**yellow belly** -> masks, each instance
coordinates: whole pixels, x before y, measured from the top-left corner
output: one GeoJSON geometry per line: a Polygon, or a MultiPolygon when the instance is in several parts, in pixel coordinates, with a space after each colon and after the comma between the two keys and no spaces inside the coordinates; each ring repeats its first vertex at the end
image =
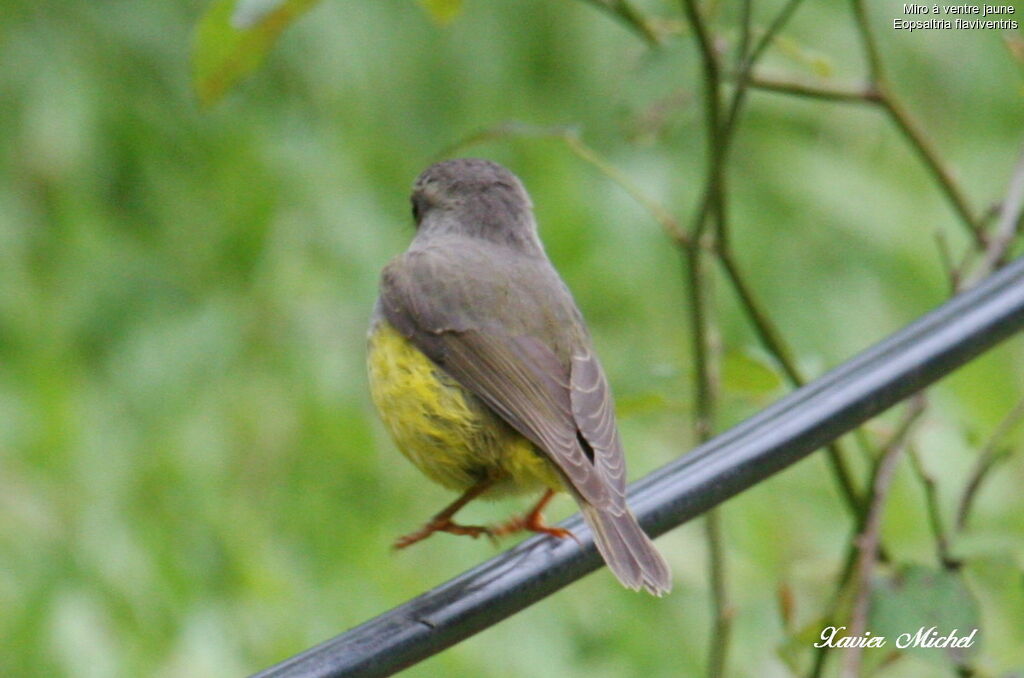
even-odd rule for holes
{"type": "Polygon", "coordinates": [[[382,318],[374,323],[369,336],[368,366],[371,395],[385,425],[399,450],[428,477],[440,484],[455,490],[463,491],[484,478],[495,478],[498,483],[486,494],[493,496],[547,489],[563,489],[554,467],[533,444],[512,428],[422,353],[382,318]]]}

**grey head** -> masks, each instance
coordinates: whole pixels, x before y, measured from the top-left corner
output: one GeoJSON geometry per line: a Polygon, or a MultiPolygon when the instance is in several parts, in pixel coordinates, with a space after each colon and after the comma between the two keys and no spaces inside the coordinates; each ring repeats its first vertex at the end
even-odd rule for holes
{"type": "Polygon", "coordinates": [[[525,254],[543,255],[530,199],[521,181],[511,172],[497,163],[477,158],[458,158],[437,163],[424,170],[415,181],[411,198],[418,240],[443,234],[478,238],[511,247],[525,254]]]}

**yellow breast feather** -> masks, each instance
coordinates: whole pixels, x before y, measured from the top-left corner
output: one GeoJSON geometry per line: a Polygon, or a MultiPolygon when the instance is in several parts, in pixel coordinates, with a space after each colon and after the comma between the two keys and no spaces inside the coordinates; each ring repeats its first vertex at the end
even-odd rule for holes
{"type": "Polygon", "coordinates": [[[486,496],[527,492],[547,488],[562,490],[562,484],[554,467],[533,444],[512,428],[434,363],[385,320],[381,319],[374,324],[369,337],[368,367],[371,395],[388,431],[399,450],[429,478],[450,489],[465,490],[485,478],[496,478],[497,482],[486,496]]]}

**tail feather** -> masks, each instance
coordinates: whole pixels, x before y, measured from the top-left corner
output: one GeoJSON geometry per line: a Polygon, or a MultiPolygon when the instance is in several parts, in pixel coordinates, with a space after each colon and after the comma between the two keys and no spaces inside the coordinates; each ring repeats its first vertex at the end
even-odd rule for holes
{"type": "Polygon", "coordinates": [[[593,533],[596,546],[611,570],[624,586],[633,590],[643,589],[652,594],[660,596],[669,592],[672,586],[671,571],[666,561],[639,525],[634,516],[624,504],[619,510],[613,509],[600,510],[585,501],[580,501],[581,511],[593,533]]]}

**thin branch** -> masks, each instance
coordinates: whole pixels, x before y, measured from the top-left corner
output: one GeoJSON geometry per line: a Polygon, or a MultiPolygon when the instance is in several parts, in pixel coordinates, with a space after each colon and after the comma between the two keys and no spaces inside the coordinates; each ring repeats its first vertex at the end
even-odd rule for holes
{"type": "Polygon", "coordinates": [[[984,232],[967,199],[952,173],[943,163],[931,142],[893,93],[885,76],[879,51],[868,21],[863,0],[853,0],[852,4],[858,31],[868,65],[870,84],[867,88],[853,89],[819,85],[812,85],[751,75],[749,82],[750,86],[758,89],[817,99],[853,103],[874,103],[881,107],[907,142],[913,148],[949,201],[972,240],[979,249],[984,249],[987,245],[984,232]]]}
{"type": "Polygon", "coordinates": [[[760,90],[828,101],[851,103],[867,103],[879,105],[895,125],[897,129],[921,159],[952,205],[976,246],[983,249],[986,245],[983,232],[955,178],[942,162],[933,146],[906,110],[891,93],[885,83],[877,82],[871,86],[859,89],[806,83],[760,76],[751,76],[750,86],[760,90]]]}
{"type": "MultiPolygon", "coordinates": [[[[713,218],[716,225],[714,243],[717,257],[726,270],[728,276],[762,343],[774,354],[794,384],[803,383],[790,352],[745,283],[731,255],[729,240],[730,231],[726,209],[725,162],[753,67],[781,29],[792,16],[802,0],[789,0],[754,46],[748,58],[744,60],[724,125],[721,118],[720,71],[710,37],[694,1],[684,0],[684,9],[696,35],[703,60],[705,106],[708,140],[708,167],[704,191],[696,214],[693,238],[697,239],[709,218],[713,218]]],[[[839,444],[828,445],[828,456],[843,496],[855,516],[862,511],[852,479],[839,444]]],[[[744,17],[741,52],[745,52],[749,18],[749,14],[744,17]]]]}
{"type": "Polygon", "coordinates": [[[716,508],[707,512],[704,517],[705,536],[709,547],[708,563],[710,570],[711,592],[715,614],[709,653],[707,676],[714,678],[725,677],[734,615],[734,609],[730,601],[727,585],[725,554],[724,550],[720,508],[716,508]]]}
{"type": "Polygon", "coordinates": [[[874,36],[870,28],[869,22],[863,0],[853,0],[852,2],[855,24],[863,46],[868,64],[869,75],[872,82],[879,83],[884,77],[880,55],[874,36]]]}
{"type": "Polygon", "coordinates": [[[989,237],[981,269],[975,273],[974,280],[984,276],[1004,263],[1008,252],[1019,232],[1024,212],[1024,147],[1022,149],[1012,174],[1007,191],[999,209],[997,222],[993,232],[989,237]]]}
{"type": "Polygon", "coordinates": [[[937,489],[936,480],[926,470],[915,445],[909,445],[908,450],[908,455],[911,461],[911,468],[921,483],[924,491],[929,522],[936,545],[936,556],[940,565],[947,570],[957,570],[962,563],[951,555],[950,540],[943,523],[937,489]]]}
{"type": "Polygon", "coordinates": [[[960,500],[956,516],[956,527],[959,532],[964,530],[979,489],[984,479],[997,462],[1009,452],[1000,447],[1002,442],[1024,418],[1024,399],[1021,399],[999,424],[980,452],[960,500]]]}
{"type": "MultiPolygon", "coordinates": [[[[714,347],[711,338],[710,274],[705,265],[706,256],[699,246],[682,249],[685,257],[690,306],[691,343],[696,375],[694,388],[695,408],[694,427],[696,439],[701,442],[708,440],[714,429],[717,383],[714,367],[714,347]]],[[[718,678],[724,675],[732,623],[732,607],[728,599],[725,558],[722,531],[717,509],[708,512],[705,517],[705,535],[708,546],[708,565],[714,620],[709,652],[708,678],[718,678]]]]}
{"type": "MultiPolygon", "coordinates": [[[[735,86],[736,87],[727,116],[724,133],[727,140],[731,139],[732,133],[738,121],[753,71],[756,64],[781,30],[790,19],[803,0],[790,0],[775,17],[767,29],[760,38],[749,55],[742,60],[735,86]]],[[[743,33],[745,42],[748,29],[743,33]]],[[[749,7],[746,19],[749,21],[749,7]]]]}
{"type": "Polygon", "coordinates": [[[752,75],[749,82],[751,87],[765,91],[828,101],[859,103],[878,103],[879,94],[870,87],[861,88],[837,87],[830,85],[805,83],[759,75],[752,75]]]}
{"type": "Polygon", "coordinates": [[[939,255],[939,260],[948,281],[949,289],[951,295],[959,292],[962,276],[962,272],[959,267],[954,263],[953,258],[945,232],[942,230],[935,230],[934,235],[939,255]]]}
{"type": "Polygon", "coordinates": [[[985,245],[984,234],[963,192],[951,173],[943,164],[933,146],[903,106],[893,94],[883,70],[880,52],[869,22],[863,0],[852,0],[855,23],[868,64],[869,75],[872,87],[878,94],[878,102],[900,132],[917,153],[946,195],[975,244],[982,249],[985,245]]]}
{"type": "Polygon", "coordinates": [[[648,46],[653,47],[660,45],[662,38],[660,34],[654,30],[651,23],[635,5],[629,0],[582,0],[588,4],[607,13],[641,37],[648,46]]]}
{"type": "MultiPolygon", "coordinates": [[[[850,621],[849,636],[860,636],[864,634],[870,608],[871,578],[877,559],[883,511],[900,452],[905,448],[909,436],[915,422],[924,410],[925,405],[923,396],[919,395],[910,400],[899,426],[882,449],[882,454],[874,471],[871,486],[871,496],[866,519],[862,531],[855,541],[858,552],[854,585],[856,595],[850,621]]],[[[845,678],[855,678],[859,677],[862,648],[856,644],[845,652],[841,676],[845,678]]]]}
{"type": "MultiPolygon", "coordinates": [[[[724,168],[749,84],[749,79],[755,64],[796,9],[802,0],[789,0],[756,44],[739,71],[732,98],[723,124],[718,110],[708,112],[708,123],[714,127],[709,131],[709,144],[713,145],[709,157],[708,176],[695,218],[697,225],[704,224],[713,209],[719,212],[720,238],[728,238],[727,220],[724,211],[724,168]]],[[[695,26],[705,63],[705,83],[715,82],[714,102],[720,108],[719,95],[721,80],[714,51],[707,40],[700,40],[700,33],[695,26]],[[708,59],[715,69],[713,74],[708,73],[708,59]]],[[[701,24],[699,13],[691,0],[684,0],[689,20],[701,24]]],[[[745,30],[743,40],[748,39],[745,30]]]]}
{"type": "Polygon", "coordinates": [[[690,239],[682,226],[670,212],[656,200],[644,192],[642,188],[625,173],[616,167],[595,149],[584,142],[577,129],[566,126],[537,126],[515,121],[507,121],[474,133],[450,145],[438,154],[439,158],[447,157],[474,145],[508,137],[534,137],[558,139],[565,143],[571,152],[609,178],[641,205],[662,228],[668,237],[682,247],[690,247],[690,239]]]}
{"type": "Polygon", "coordinates": [[[746,63],[749,55],[750,43],[752,28],[752,0],[742,0],[740,10],[740,38],[737,42],[736,53],[734,58],[737,63],[746,63]]]}
{"type": "MultiPolygon", "coordinates": [[[[746,282],[734,260],[731,250],[719,246],[718,259],[723,268],[739,299],[741,307],[748,317],[762,346],[776,359],[791,384],[798,387],[805,383],[805,378],[800,372],[790,351],[767,313],[756,299],[751,288],[746,282]]],[[[839,442],[835,441],[826,447],[829,462],[839,485],[841,495],[854,517],[862,514],[862,504],[839,442]]]]}
{"type": "Polygon", "coordinates": [[[981,230],[966,197],[950,171],[944,166],[935,149],[907,111],[886,88],[880,86],[881,96],[881,105],[897,128],[918,154],[951,203],[977,247],[982,248],[986,246],[984,234],[981,230]]]}
{"type": "Polygon", "coordinates": [[[692,230],[692,238],[697,241],[707,224],[709,213],[712,209],[717,212],[721,221],[724,210],[721,185],[722,166],[724,158],[721,140],[721,80],[718,59],[709,33],[701,16],[695,0],[681,0],[684,11],[696,37],[700,53],[704,86],[705,120],[707,131],[707,164],[704,196],[696,213],[692,230]]]}
{"type": "MultiPolygon", "coordinates": [[[[714,429],[715,401],[714,357],[711,336],[713,326],[710,320],[711,304],[710,285],[712,278],[705,266],[705,255],[698,243],[704,242],[709,213],[702,208],[697,214],[690,235],[691,246],[685,250],[691,305],[691,334],[696,370],[695,396],[696,402],[695,430],[698,440],[705,441],[714,429]]],[[[721,137],[721,82],[720,71],[711,36],[699,12],[695,0],[682,0],[683,9],[696,37],[701,55],[704,88],[705,120],[707,132],[707,164],[705,190],[709,197],[716,228],[708,237],[713,241],[724,231],[726,219],[723,170],[725,145],[721,137]]],[[[710,511],[705,518],[705,531],[709,552],[709,572],[714,612],[714,628],[710,643],[707,674],[710,678],[720,678],[725,675],[732,624],[732,607],[729,603],[721,524],[717,511],[710,511]]]]}
{"type": "Polygon", "coordinates": [[[681,225],[671,213],[659,203],[648,195],[627,175],[582,140],[578,133],[572,130],[566,130],[560,135],[573,153],[596,168],[603,174],[617,184],[644,208],[662,228],[666,234],[680,246],[686,248],[692,247],[690,238],[681,225]]]}

